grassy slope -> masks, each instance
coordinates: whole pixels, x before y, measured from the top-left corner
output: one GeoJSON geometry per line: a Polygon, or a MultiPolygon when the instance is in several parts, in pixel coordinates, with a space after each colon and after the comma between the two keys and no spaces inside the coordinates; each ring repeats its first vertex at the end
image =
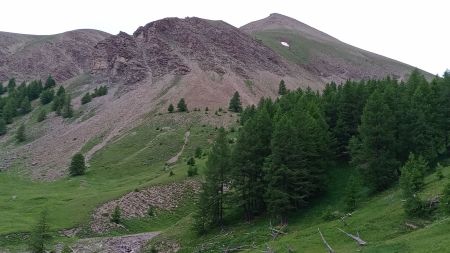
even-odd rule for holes
{"type": "MultiPolygon", "coordinates": [[[[330,221],[324,221],[321,216],[324,210],[330,206],[333,210],[343,210],[342,195],[351,168],[335,168],[330,171],[332,176],[329,186],[329,192],[310,209],[293,215],[289,223],[288,234],[275,240],[270,237],[268,228],[269,222],[265,218],[255,221],[251,225],[242,223],[227,226],[223,231],[214,231],[210,234],[199,238],[191,231],[192,215],[188,216],[174,226],[168,229],[150,244],[158,244],[163,240],[178,241],[182,246],[181,252],[195,252],[201,249],[205,252],[216,252],[244,245],[247,252],[260,252],[268,246],[277,252],[287,252],[289,247],[298,252],[325,252],[326,250],[317,231],[319,227],[326,239],[336,252],[351,252],[359,249],[355,242],[336,229],[341,228],[353,234],[359,233],[369,244],[363,248],[363,252],[445,252],[450,244],[447,239],[450,231],[450,219],[446,217],[438,217],[433,222],[422,220],[411,220],[406,218],[402,209],[402,197],[397,187],[364,201],[351,217],[346,219],[347,227],[340,220],[330,221]],[[421,228],[413,231],[404,225],[406,221],[420,225],[421,228]]],[[[450,166],[445,171],[447,178],[438,182],[434,174],[426,178],[426,188],[422,195],[424,199],[436,195],[441,192],[445,183],[450,182],[450,166]]]]}
{"type": "MultiPolygon", "coordinates": [[[[191,133],[190,140],[180,160],[174,167],[175,176],[169,177],[168,171],[164,171],[164,165],[167,160],[178,152],[182,145],[187,127],[181,124],[174,124],[170,117],[177,117],[165,115],[159,116],[127,133],[122,137],[95,154],[90,163],[90,168],[85,176],[62,179],[52,183],[32,182],[18,175],[22,168],[18,164],[16,170],[0,173],[0,236],[0,248],[8,244],[5,234],[29,231],[43,208],[49,209],[50,225],[53,230],[57,230],[87,224],[93,209],[100,204],[138,188],[185,179],[187,167],[184,162],[187,157],[193,155],[195,149],[198,145],[206,149],[208,137],[216,132],[213,127],[193,125],[190,129],[191,133]],[[170,128],[160,129],[166,126],[172,126],[170,128]]],[[[24,242],[12,241],[19,244],[24,242]]]]}

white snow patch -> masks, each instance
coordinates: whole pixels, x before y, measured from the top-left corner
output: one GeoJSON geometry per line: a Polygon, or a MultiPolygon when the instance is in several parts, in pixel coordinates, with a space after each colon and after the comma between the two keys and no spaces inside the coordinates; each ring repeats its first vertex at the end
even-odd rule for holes
{"type": "Polygon", "coordinates": [[[291,47],[290,46],[287,42],[281,41],[283,42],[279,42],[284,46],[287,47],[291,47]]]}

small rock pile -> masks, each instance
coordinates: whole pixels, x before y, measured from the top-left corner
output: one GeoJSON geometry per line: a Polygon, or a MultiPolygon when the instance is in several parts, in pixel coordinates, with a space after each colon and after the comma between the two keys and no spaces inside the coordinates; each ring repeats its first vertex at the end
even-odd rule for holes
{"type": "Polygon", "coordinates": [[[167,185],[155,186],[145,189],[128,193],[120,198],[106,203],[95,210],[92,217],[91,230],[97,233],[103,233],[121,226],[110,221],[112,212],[116,206],[120,207],[122,219],[127,219],[141,217],[145,217],[148,213],[149,208],[156,208],[162,210],[173,210],[178,207],[178,205],[187,191],[191,191],[198,192],[200,188],[200,182],[193,180],[188,180],[180,183],[172,183],[167,185]]]}

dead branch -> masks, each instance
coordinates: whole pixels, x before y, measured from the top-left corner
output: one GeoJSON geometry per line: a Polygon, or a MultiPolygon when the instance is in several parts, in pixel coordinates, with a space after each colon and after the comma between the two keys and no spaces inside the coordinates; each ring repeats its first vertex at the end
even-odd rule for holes
{"type": "Polygon", "coordinates": [[[327,242],[324,237],[319,228],[318,227],[318,231],[320,235],[325,246],[326,246],[329,253],[335,253],[335,252],[332,248],[327,242]]]}
{"type": "Polygon", "coordinates": [[[411,223],[405,222],[405,225],[410,228],[413,229],[417,229],[418,227],[418,226],[411,223]]]}
{"type": "Polygon", "coordinates": [[[359,244],[357,245],[363,246],[367,244],[367,242],[366,242],[360,238],[359,233],[358,232],[357,236],[350,234],[339,228],[337,229],[339,230],[345,234],[349,237],[356,241],[359,244]]]}

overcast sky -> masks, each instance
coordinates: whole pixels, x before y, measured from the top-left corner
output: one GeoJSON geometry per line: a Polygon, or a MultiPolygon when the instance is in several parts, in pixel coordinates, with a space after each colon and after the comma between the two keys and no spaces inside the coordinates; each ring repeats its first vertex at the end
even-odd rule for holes
{"type": "Polygon", "coordinates": [[[441,74],[450,67],[450,1],[446,0],[339,0],[269,0],[252,1],[248,0],[157,0],[74,0],[0,0],[0,31],[33,34],[52,34],[80,28],[93,28],[116,34],[121,30],[131,34],[138,27],[152,21],[166,17],[180,17],[195,16],[210,19],[223,20],[238,27],[252,21],[266,17],[271,13],[279,13],[289,16],[316,28],[352,45],[413,65],[435,74],[441,74]]]}

